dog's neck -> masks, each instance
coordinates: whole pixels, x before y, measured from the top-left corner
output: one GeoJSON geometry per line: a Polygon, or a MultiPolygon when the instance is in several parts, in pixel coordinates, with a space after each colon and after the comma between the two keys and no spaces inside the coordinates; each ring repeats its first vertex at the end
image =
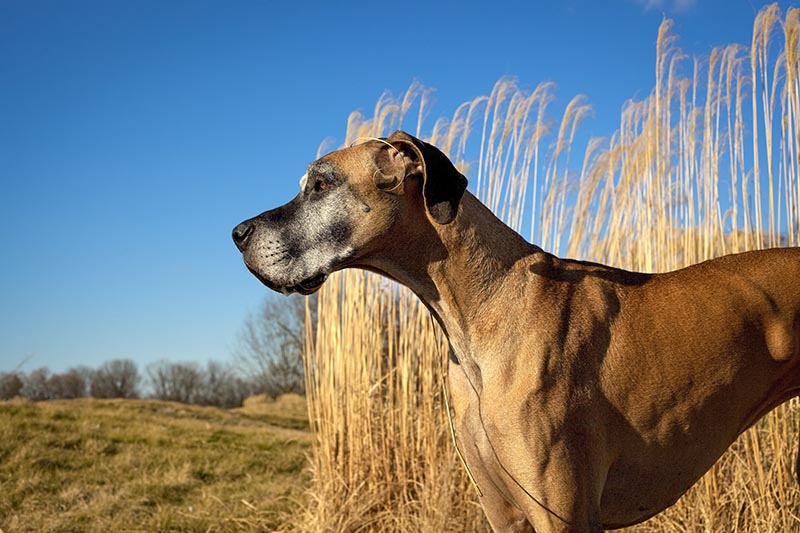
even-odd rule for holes
{"type": "Polygon", "coordinates": [[[435,227],[447,254],[439,260],[435,258],[427,264],[427,275],[435,289],[435,294],[419,294],[439,316],[449,335],[460,333],[469,335],[468,326],[480,322],[497,291],[520,260],[540,250],[527,242],[518,234],[501,221],[485,206],[467,191],[462,199],[460,212],[451,224],[435,227]]]}
{"type": "MultiPolygon", "coordinates": [[[[385,256],[378,269],[413,290],[431,311],[445,331],[459,358],[474,359],[466,363],[479,364],[470,353],[474,328],[494,327],[484,322],[498,316],[495,307],[501,303],[495,295],[520,260],[543,251],[528,242],[500,220],[467,190],[462,199],[457,217],[449,224],[428,226],[418,235],[406,236],[410,244],[406,247],[397,247],[385,256]]],[[[509,306],[508,313],[513,311],[514,302],[503,301],[502,305],[509,306]]]]}

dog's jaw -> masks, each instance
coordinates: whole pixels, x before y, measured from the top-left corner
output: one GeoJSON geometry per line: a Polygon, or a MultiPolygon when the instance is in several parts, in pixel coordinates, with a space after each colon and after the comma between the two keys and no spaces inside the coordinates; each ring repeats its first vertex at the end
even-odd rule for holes
{"type": "MultiPolygon", "coordinates": [[[[245,253],[243,258],[246,267],[261,283],[270,289],[287,296],[294,293],[309,295],[318,291],[331,274],[348,266],[352,258],[357,254],[353,248],[347,246],[345,250],[324,262],[322,267],[316,269],[298,268],[310,263],[307,261],[296,260],[289,256],[282,256],[279,260],[266,265],[252,258],[251,254],[245,253]]],[[[319,255],[312,252],[303,255],[319,255]]]]}

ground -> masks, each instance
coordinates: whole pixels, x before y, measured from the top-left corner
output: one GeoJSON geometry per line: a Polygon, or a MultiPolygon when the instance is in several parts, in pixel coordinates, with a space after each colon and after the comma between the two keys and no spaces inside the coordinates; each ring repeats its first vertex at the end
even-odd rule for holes
{"type": "Polygon", "coordinates": [[[0,403],[0,530],[6,533],[30,531],[163,531],[189,532],[270,531],[281,528],[303,497],[308,481],[306,458],[311,440],[305,417],[305,402],[299,397],[286,397],[274,402],[255,397],[239,410],[228,410],[149,400],[64,400],[35,403],[21,399],[0,403]]]}

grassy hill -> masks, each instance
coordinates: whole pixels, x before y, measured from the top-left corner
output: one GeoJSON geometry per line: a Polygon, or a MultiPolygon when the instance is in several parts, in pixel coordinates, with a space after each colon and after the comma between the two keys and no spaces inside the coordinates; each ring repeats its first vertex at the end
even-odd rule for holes
{"type": "Polygon", "coordinates": [[[149,400],[106,400],[84,399],[34,403],[22,400],[0,402],[0,529],[6,533],[25,531],[271,531],[281,527],[307,487],[305,454],[311,444],[302,398],[285,397],[275,402],[257,399],[234,411],[149,400]]]}

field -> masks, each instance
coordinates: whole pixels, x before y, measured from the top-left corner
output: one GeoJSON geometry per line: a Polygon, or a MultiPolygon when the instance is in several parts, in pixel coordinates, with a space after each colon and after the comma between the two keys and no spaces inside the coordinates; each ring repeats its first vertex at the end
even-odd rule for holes
{"type": "Polygon", "coordinates": [[[0,520],[0,529],[6,533],[21,532],[194,531],[198,532],[271,531],[283,527],[288,515],[302,496],[308,481],[305,465],[310,442],[303,398],[287,396],[272,402],[252,398],[242,409],[229,411],[167,402],[143,400],[65,400],[35,403],[19,400],[0,402],[0,520]]]}

